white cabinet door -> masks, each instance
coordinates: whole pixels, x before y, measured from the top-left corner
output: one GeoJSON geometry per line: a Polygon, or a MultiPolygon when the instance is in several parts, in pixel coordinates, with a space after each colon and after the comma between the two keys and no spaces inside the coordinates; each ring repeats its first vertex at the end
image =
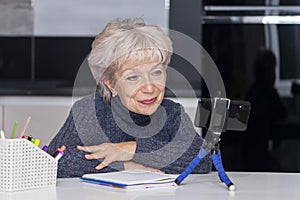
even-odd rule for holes
{"type": "Polygon", "coordinates": [[[85,0],[42,0],[34,2],[34,35],[39,36],[95,36],[102,30],[109,21],[118,18],[128,18],[143,17],[146,23],[158,25],[168,29],[169,4],[162,0],[116,0],[89,0],[88,2],[85,0]]]}

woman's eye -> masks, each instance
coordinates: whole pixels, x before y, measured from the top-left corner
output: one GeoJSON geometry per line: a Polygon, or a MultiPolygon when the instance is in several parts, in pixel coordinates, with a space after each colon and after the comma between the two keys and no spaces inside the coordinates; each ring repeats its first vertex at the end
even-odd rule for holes
{"type": "Polygon", "coordinates": [[[161,70],[156,70],[152,72],[152,75],[155,76],[159,76],[163,73],[162,72],[161,70]]]}
{"type": "Polygon", "coordinates": [[[132,76],[130,76],[126,77],[126,80],[131,81],[136,81],[138,78],[138,76],[134,75],[132,76]]]}

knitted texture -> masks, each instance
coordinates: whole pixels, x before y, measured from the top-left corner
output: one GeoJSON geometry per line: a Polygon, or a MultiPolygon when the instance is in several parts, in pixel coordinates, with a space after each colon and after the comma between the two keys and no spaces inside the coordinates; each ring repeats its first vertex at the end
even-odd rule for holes
{"type": "MultiPolygon", "coordinates": [[[[181,105],[170,100],[164,99],[159,109],[153,115],[149,116],[134,113],[129,111],[123,106],[118,97],[112,99],[111,105],[106,104],[98,92],[94,94],[86,97],[74,103],[68,117],[56,136],[52,140],[49,145],[48,153],[52,154],[62,145],[66,146],[65,155],[59,160],[58,167],[58,177],[78,177],[88,173],[100,173],[117,171],[124,169],[123,162],[114,162],[103,169],[97,171],[95,168],[103,159],[87,160],[84,156],[88,153],[77,150],[76,145],[82,145],[87,146],[100,144],[106,142],[117,143],[129,141],[136,141],[137,147],[132,161],[142,164],[145,166],[162,170],[166,173],[177,174],[181,173],[190,162],[199,152],[203,140],[196,132],[190,119],[183,109],[181,105]]],[[[211,169],[211,160],[208,154],[194,170],[193,173],[208,173],[211,169]]]]}

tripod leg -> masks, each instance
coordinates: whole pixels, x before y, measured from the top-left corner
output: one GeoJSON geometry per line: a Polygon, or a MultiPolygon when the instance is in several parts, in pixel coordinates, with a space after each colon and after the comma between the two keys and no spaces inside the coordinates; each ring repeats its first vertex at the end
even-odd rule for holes
{"type": "Polygon", "coordinates": [[[231,181],[227,175],[224,169],[222,162],[221,156],[221,152],[219,150],[218,152],[211,155],[212,156],[212,160],[214,165],[218,172],[219,177],[222,182],[224,182],[230,191],[234,191],[236,189],[234,184],[231,181]]]}
{"type": "Polygon", "coordinates": [[[178,185],[188,176],[201,161],[207,154],[207,151],[202,148],[199,153],[190,163],[184,171],[179,175],[175,181],[176,184],[178,185]]]}

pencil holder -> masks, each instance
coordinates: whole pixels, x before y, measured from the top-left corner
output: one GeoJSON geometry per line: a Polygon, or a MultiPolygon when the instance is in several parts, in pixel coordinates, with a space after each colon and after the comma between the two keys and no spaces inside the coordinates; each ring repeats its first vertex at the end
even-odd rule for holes
{"type": "Polygon", "coordinates": [[[0,141],[0,163],[1,161],[0,170],[0,191],[10,191],[27,190],[41,188],[52,187],[56,187],[57,165],[57,161],[50,155],[26,139],[4,139],[0,141]]]}

